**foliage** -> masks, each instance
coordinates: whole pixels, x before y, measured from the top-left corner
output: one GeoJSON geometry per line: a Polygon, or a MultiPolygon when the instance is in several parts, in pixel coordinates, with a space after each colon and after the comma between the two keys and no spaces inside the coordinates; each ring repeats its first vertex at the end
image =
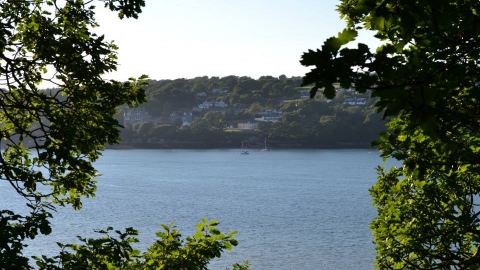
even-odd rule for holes
{"type": "MultiPolygon", "coordinates": [[[[124,232],[115,230],[111,227],[98,231],[103,237],[86,239],[78,236],[81,244],[58,244],[61,249],[60,254],[52,258],[46,257],[35,257],[36,263],[40,270],[71,269],[155,269],[202,270],[206,269],[210,260],[220,257],[223,250],[230,250],[239,243],[232,237],[237,233],[234,231],[224,235],[217,227],[218,222],[214,220],[210,221],[204,218],[201,222],[196,225],[197,232],[183,240],[180,233],[171,222],[169,226],[161,224],[162,231],[156,233],[158,238],[155,242],[147,251],[142,253],[131,245],[138,242],[137,236],[139,232],[131,228],[127,228],[124,232]],[[117,237],[110,235],[114,231],[117,237]]],[[[233,269],[248,269],[248,260],[241,265],[237,263],[233,264],[233,269]]]]}
{"type": "MultiPolygon", "coordinates": [[[[341,105],[314,100],[304,100],[296,102],[286,103],[279,109],[283,112],[278,122],[260,122],[255,134],[244,132],[235,139],[231,137],[230,126],[236,127],[236,122],[245,122],[252,121],[254,116],[258,117],[263,113],[257,102],[253,104],[243,112],[236,115],[227,109],[224,113],[214,113],[210,111],[194,119],[189,127],[191,134],[180,138],[179,134],[185,130],[179,127],[174,131],[160,128],[167,125],[174,128],[175,123],[159,123],[155,126],[149,125],[150,131],[145,131],[146,137],[138,133],[132,142],[140,142],[146,139],[151,143],[162,142],[174,143],[189,142],[200,142],[207,147],[213,147],[220,144],[226,147],[237,147],[239,141],[256,138],[260,147],[263,143],[263,137],[274,139],[271,143],[279,144],[286,142],[300,141],[311,147],[339,147],[350,144],[350,146],[360,145],[367,146],[377,137],[378,133],[385,130],[384,122],[374,115],[374,109],[370,106],[365,107],[341,105]],[[298,128],[292,127],[293,121],[298,128]]],[[[122,137],[122,142],[131,142],[131,133],[123,132],[122,137]]],[[[135,127],[127,127],[127,130],[131,130],[135,127]]],[[[146,125],[138,124],[138,127],[146,125]]]]}
{"type": "MultiPolygon", "coordinates": [[[[35,0],[31,1],[0,1],[0,142],[2,150],[0,154],[0,180],[9,184],[26,202],[26,211],[0,210],[0,269],[32,269],[29,259],[23,255],[27,240],[31,240],[40,234],[48,235],[51,231],[50,221],[56,206],[71,205],[75,210],[82,207],[82,198],[95,196],[97,172],[93,166],[106,144],[119,143],[119,130],[122,126],[114,116],[119,106],[134,107],[145,101],[146,75],[123,82],[102,79],[103,75],[116,69],[117,65],[116,44],[105,40],[104,36],[95,34],[94,30],[98,25],[95,20],[96,3],[118,13],[119,18],[136,18],[145,4],[145,0],[107,0],[93,1],[71,0],[35,0]],[[49,83],[54,89],[40,90],[41,83],[49,83]]],[[[182,252],[178,262],[198,265],[197,269],[205,269],[209,259],[220,256],[220,252],[237,244],[232,234],[224,235],[214,227],[218,224],[204,220],[201,231],[203,235],[197,234],[187,239],[186,247],[182,247],[179,232],[170,227],[164,227],[169,230],[143,258],[136,258],[137,252],[129,245],[135,241],[136,230],[130,229],[118,233],[120,238],[113,238],[108,235],[110,228],[101,232],[106,238],[90,239],[78,238],[84,245],[63,245],[59,256],[53,258],[37,257],[37,265],[42,269],[123,269],[135,263],[165,263],[182,252]],[[161,250],[163,243],[173,244],[166,251],[161,250]],[[155,256],[159,252],[166,256],[161,260],[155,256]]],[[[149,130],[149,125],[141,125],[138,130],[142,135],[149,130]]]]}
{"type": "Polygon", "coordinates": [[[165,85],[158,89],[148,91],[148,95],[147,99],[154,102],[147,103],[146,106],[151,115],[158,116],[162,115],[167,117],[175,108],[180,107],[191,107],[195,105],[195,97],[194,93],[189,90],[184,81],[175,81],[165,85]]]}
{"type": "MultiPolygon", "coordinates": [[[[150,129],[140,134],[136,125],[140,128],[141,122],[132,125],[127,121],[125,125],[128,131],[122,133],[122,142],[129,144],[142,143],[140,147],[162,147],[162,143],[167,147],[238,147],[239,141],[248,140],[251,146],[263,147],[263,137],[273,139],[272,146],[284,144],[299,143],[311,147],[367,147],[380,131],[385,130],[385,124],[377,117],[373,115],[373,99],[369,99],[367,104],[354,106],[343,104],[346,98],[367,98],[368,94],[361,94],[345,89],[336,88],[339,97],[330,102],[324,99],[309,100],[302,96],[304,91],[308,91],[310,87],[297,87],[300,83],[299,78],[293,77],[282,80],[271,76],[264,76],[256,80],[246,77],[238,77],[230,76],[221,78],[204,76],[191,79],[149,81],[150,85],[146,89],[148,103],[140,105],[152,116],[148,121],[156,124],[147,126],[150,129]],[[280,123],[259,122],[259,127],[255,132],[249,131],[232,136],[230,127],[236,128],[238,122],[255,121],[254,118],[262,117],[266,111],[281,111],[280,123]],[[262,90],[252,90],[246,94],[238,95],[226,88],[227,83],[235,90],[238,85],[250,85],[250,89],[258,88],[262,90]],[[199,109],[197,105],[206,102],[218,104],[221,100],[228,105],[224,109],[218,106],[206,109],[199,109]],[[182,92],[191,97],[195,93],[195,101],[186,103],[176,102],[175,100],[190,100],[185,98],[179,99],[177,93],[182,92]],[[205,86],[204,92],[196,92],[200,84],[205,86]],[[160,91],[162,95],[161,101],[153,97],[160,91]],[[169,116],[160,116],[167,106],[169,116]],[[170,125],[176,130],[156,127],[170,125]],[[185,121],[191,123],[189,127],[181,126],[185,121]],[[326,124],[321,118],[333,120],[326,124]],[[275,89],[282,91],[276,94],[275,89]],[[266,126],[275,128],[270,130],[266,126]]],[[[129,111],[126,109],[119,112],[129,111]]]]}
{"type": "Polygon", "coordinates": [[[378,216],[371,224],[377,249],[376,266],[382,269],[478,269],[480,265],[480,233],[479,204],[480,184],[478,158],[480,147],[479,133],[480,129],[478,104],[480,75],[478,66],[480,57],[479,40],[480,18],[478,13],[480,2],[467,0],[416,1],[402,0],[378,0],[356,1],[343,0],[337,9],[347,22],[347,28],[335,37],[327,39],[320,50],[310,51],[303,55],[301,63],[307,66],[315,66],[303,79],[303,85],[313,85],[311,95],[322,89],[325,96],[332,98],[335,94],[333,83],[339,83],[343,87],[354,87],[362,93],[370,89],[372,97],[378,97],[377,108],[389,121],[389,131],[382,134],[375,144],[385,158],[394,158],[403,162],[403,167],[387,170],[380,168],[378,181],[371,191],[374,203],[378,210],[378,216]],[[359,29],[372,30],[383,43],[374,53],[364,44],[358,44],[357,48],[345,48],[346,44],[354,40],[359,29]]]}
{"type": "Polygon", "coordinates": [[[246,113],[253,115],[261,113],[263,109],[260,104],[259,102],[256,102],[252,103],[250,107],[246,110],[246,113]]]}
{"type": "MultiPolygon", "coordinates": [[[[99,156],[105,144],[118,142],[120,125],[113,117],[117,106],[125,104],[134,106],[146,100],[142,87],[146,76],[124,82],[101,80],[101,74],[116,70],[116,46],[90,31],[95,26],[93,7],[80,1],[66,1],[63,6],[55,1],[1,1],[0,6],[0,81],[2,85],[0,103],[0,128],[2,151],[0,157],[0,179],[10,183],[17,193],[26,199],[30,215],[20,215],[8,210],[2,211],[0,223],[5,234],[0,243],[2,269],[6,265],[15,265],[19,268],[27,267],[28,263],[22,254],[25,239],[33,239],[38,233],[47,234],[51,231],[48,219],[55,205],[71,205],[78,210],[81,206],[81,197],[94,196],[96,170],[91,165],[99,156]],[[52,83],[57,89],[47,91],[38,89],[39,84],[46,81],[52,83]]],[[[107,1],[108,7],[127,17],[134,17],[138,6],[143,5],[143,1],[107,1]]]]}
{"type": "Polygon", "coordinates": [[[0,269],[27,269],[29,263],[27,258],[22,254],[23,249],[27,245],[23,243],[27,239],[34,239],[39,233],[48,234],[51,232],[50,224],[48,218],[52,217],[51,213],[47,212],[43,207],[28,204],[28,206],[31,210],[31,214],[24,216],[17,214],[9,210],[0,210],[0,269]]]}

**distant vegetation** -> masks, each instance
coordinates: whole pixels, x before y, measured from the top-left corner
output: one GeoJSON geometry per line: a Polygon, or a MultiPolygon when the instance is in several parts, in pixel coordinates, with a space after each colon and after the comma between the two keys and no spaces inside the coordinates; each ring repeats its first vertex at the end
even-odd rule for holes
{"type": "Polygon", "coordinates": [[[269,145],[276,147],[366,147],[378,136],[379,132],[385,130],[385,124],[373,108],[374,100],[370,98],[368,93],[360,94],[353,89],[336,88],[337,94],[336,99],[328,100],[321,97],[309,99],[310,87],[301,87],[301,77],[281,77],[263,76],[256,80],[249,77],[228,76],[224,77],[198,77],[191,79],[185,79],[150,81],[146,88],[147,102],[139,107],[132,109],[125,107],[119,108],[118,119],[125,127],[121,134],[122,144],[139,144],[148,147],[237,147],[244,141],[248,142],[250,147],[261,147],[264,138],[268,138],[269,145]]]}

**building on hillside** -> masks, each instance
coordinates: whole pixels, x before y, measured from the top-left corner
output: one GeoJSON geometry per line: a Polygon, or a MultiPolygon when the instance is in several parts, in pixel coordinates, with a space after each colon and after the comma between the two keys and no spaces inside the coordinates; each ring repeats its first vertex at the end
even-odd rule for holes
{"type": "Polygon", "coordinates": [[[204,111],[202,110],[209,109],[211,106],[212,108],[212,102],[204,101],[204,102],[198,105],[197,106],[199,110],[200,111],[204,111]]]}
{"type": "Polygon", "coordinates": [[[345,105],[356,105],[355,102],[355,98],[345,98],[342,104],[345,105]]]}
{"type": "Polygon", "coordinates": [[[238,129],[249,130],[253,130],[258,128],[258,122],[254,121],[251,121],[247,122],[241,122],[237,123],[237,125],[238,129]]]}
{"type": "Polygon", "coordinates": [[[366,98],[357,98],[356,101],[356,105],[362,105],[362,106],[366,105],[366,98]]]}
{"type": "Polygon", "coordinates": [[[300,92],[300,99],[306,99],[310,98],[310,90],[308,89],[302,89],[300,92]]]}
{"type": "Polygon", "coordinates": [[[191,110],[197,111],[201,111],[206,110],[212,108],[227,108],[228,106],[228,104],[226,102],[222,101],[215,102],[204,101],[204,102],[198,105],[191,110]]]}
{"type": "Polygon", "coordinates": [[[343,103],[342,103],[343,105],[358,106],[365,106],[366,104],[366,98],[360,98],[355,97],[351,98],[345,98],[343,103]]]}
{"type": "Polygon", "coordinates": [[[217,107],[224,108],[228,107],[228,104],[222,100],[223,101],[220,101],[213,103],[213,107],[217,107]]]}
{"type": "Polygon", "coordinates": [[[171,124],[175,124],[182,123],[186,121],[190,123],[192,122],[193,118],[192,112],[191,111],[179,110],[171,113],[170,114],[168,120],[169,123],[171,124]]]}
{"type": "Polygon", "coordinates": [[[264,110],[262,116],[254,119],[257,121],[270,122],[275,122],[280,120],[282,115],[282,111],[278,110],[273,110],[266,109],[268,110],[264,110]]]}
{"type": "Polygon", "coordinates": [[[152,118],[144,108],[133,108],[125,111],[123,115],[123,125],[125,126],[128,124],[134,125],[135,124],[145,122],[151,122],[152,118]]]}

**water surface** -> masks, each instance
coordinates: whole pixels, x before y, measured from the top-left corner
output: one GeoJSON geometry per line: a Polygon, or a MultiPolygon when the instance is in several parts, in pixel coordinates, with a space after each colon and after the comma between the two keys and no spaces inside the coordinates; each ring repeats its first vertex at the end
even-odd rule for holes
{"type": "MultiPolygon", "coordinates": [[[[375,214],[368,191],[376,180],[375,167],[382,163],[377,152],[370,150],[273,150],[266,152],[250,151],[250,155],[239,155],[239,149],[224,150],[107,150],[96,166],[102,175],[98,180],[97,197],[84,200],[84,207],[80,212],[61,208],[53,220],[54,230],[51,235],[39,238],[32,242],[29,252],[54,254],[56,247],[55,242],[75,242],[75,235],[94,236],[93,230],[112,226],[117,229],[132,227],[140,230],[141,248],[154,242],[154,232],[159,230],[159,223],[168,224],[173,220],[184,235],[193,233],[195,224],[203,217],[220,220],[220,229],[226,231],[237,230],[239,245],[211,264],[211,269],[222,269],[234,262],[250,261],[252,269],[372,269],[375,252],[368,226],[375,214]]],[[[5,192],[10,187],[1,183],[0,188],[6,196],[0,199],[1,209],[16,207],[22,202],[14,193],[5,192]]]]}

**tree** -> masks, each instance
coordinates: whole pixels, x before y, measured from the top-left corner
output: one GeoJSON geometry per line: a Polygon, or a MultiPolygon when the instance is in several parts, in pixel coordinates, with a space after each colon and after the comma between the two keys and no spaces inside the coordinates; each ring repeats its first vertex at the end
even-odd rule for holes
{"type": "MultiPolygon", "coordinates": [[[[95,2],[118,13],[119,18],[136,18],[145,4],[144,0],[103,0],[98,2],[77,0],[58,1],[54,0],[35,0],[31,1],[0,1],[0,129],[2,150],[0,154],[0,180],[8,182],[25,201],[30,214],[19,214],[7,209],[0,210],[0,269],[31,269],[28,259],[22,253],[26,239],[33,239],[39,234],[51,233],[50,219],[56,206],[70,206],[80,210],[83,197],[95,196],[97,172],[92,163],[98,159],[105,144],[118,143],[120,124],[114,117],[117,107],[125,104],[132,107],[145,101],[145,76],[123,82],[102,79],[102,75],[115,70],[117,66],[116,44],[105,40],[104,36],[93,33],[92,29],[98,26],[95,20],[95,2]],[[38,88],[44,81],[56,87],[47,91],[38,88]]],[[[96,268],[89,254],[83,257],[82,249],[74,249],[75,256],[83,263],[81,268],[96,268]]],[[[116,244],[105,249],[113,254],[118,249],[116,244]]],[[[213,245],[217,242],[207,242],[213,245]]]]}
{"type": "Polygon", "coordinates": [[[142,139],[142,142],[147,142],[150,136],[149,136],[154,126],[154,123],[152,122],[143,122],[138,125],[138,127],[137,132],[139,137],[142,139]]]}
{"type": "Polygon", "coordinates": [[[252,115],[260,114],[263,110],[263,108],[259,102],[255,102],[251,104],[249,108],[245,110],[245,113],[252,115]]]}
{"type": "Polygon", "coordinates": [[[261,83],[256,80],[249,77],[240,77],[234,89],[234,93],[240,95],[247,94],[254,90],[262,89],[261,88],[261,83]]]}
{"type": "Polygon", "coordinates": [[[197,77],[193,79],[194,86],[193,87],[194,92],[198,93],[203,92],[207,92],[208,88],[208,77],[206,76],[202,77],[197,77]]]}
{"type": "MultiPolygon", "coordinates": [[[[112,227],[97,232],[104,237],[97,239],[89,239],[79,238],[81,244],[60,245],[62,252],[53,258],[45,257],[40,258],[34,257],[40,270],[81,269],[178,269],[182,270],[197,269],[206,270],[210,259],[220,257],[222,250],[230,250],[239,243],[232,237],[237,233],[234,231],[226,235],[217,229],[218,221],[209,221],[205,218],[196,225],[197,232],[183,240],[179,231],[175,229],[174,224],[166,225],[161,225],[162,231],[157,232],[157,241],[145,252],[141,254],[139,250],[134,249],[130,244],[138,242],[137,236],[139,232],[131,228],[127,228],[124,232],[116,230],[117,237],[111,235],[113,229],[112,227]]],[[[248,269],[248,260],[243,265],[234,264],[232,269],[248,269]]]]}
{"type": "Polygon", "coordinates": [[[337,10],[347,22],[347,27],[335,37],[327,39],[320,50],[310,51],[303,55],[301,63],[307,66],[315,66],[303,79],[303,85],[313,85],[311,96],[321,89],[324,95],[331,98],[335,95],[334,82],[344,88],[355,87],[361,94],[371,89],[371,95],[378,98],[376,105],[378,109],[389,122],[389,131],[382,134],[375,143],[384,158],[395,158],[403,163],[402,167],[389,169],[378,167],[378,181],[370,191],[379,214],[371,224],[377,251],[376,266],[382,269],[478,269],[480,265],[480,222],[478,205],[480,192],[480,166],[478,160],[480,148],[480,112],[478,108],[480,72],[479,66],[480,2],[465,0],[416,1],[402,0],[378,0],[356,1],[342,0],[337,10]],[[383,43],[374,53],[364,44],[358,44],[356,48],[345,48],[346,44],[354,40],[359,29],[372,30],[383,43]]]}
{"type": "Polygon", "coordinates": [[[175,138],[176,128],[176,126],[173,126],[169,124],[159,124],[161,125],[156,125],[151,131],[151,136],[157,141],[161,140],[165,140],[170,141],[170,140],[175,138]]]}
{"type": "Polygon", "coordinates": [[[177,108],[192,107],[196,101],[194,92],[190,91],[186,85],[186,82],[182,80],[176,80],[159,88],[153,89],[148,92],[148,101],[145,105],[149,113],[154,116],[162,116],[166,118],[177,108]]]}
{"type": "Polygon", "coordinates": [[[120,133],[120,137],[123,142],[128,142],[126,143],[133,141],[136,137],[137,133],[132,129],[132,126],[124,126],[126,127],[122,129],[120,133]]]}
{"type": "Polygon", "coordinates": [[[231,76],[222,77],[221,80],[222,80],[229,91],[233,91],[234,88],[237,84],[238,80],[238,76],[230,75],[231,76]]]}
{"type": "Polygon", "coordinates": [[[262,88],[261,92],[262,90],[262,95],[263,97],[267,97],[269,96],[272,89],[273,81],[267,81],[267,82],[263,84],[262,88]]]}

